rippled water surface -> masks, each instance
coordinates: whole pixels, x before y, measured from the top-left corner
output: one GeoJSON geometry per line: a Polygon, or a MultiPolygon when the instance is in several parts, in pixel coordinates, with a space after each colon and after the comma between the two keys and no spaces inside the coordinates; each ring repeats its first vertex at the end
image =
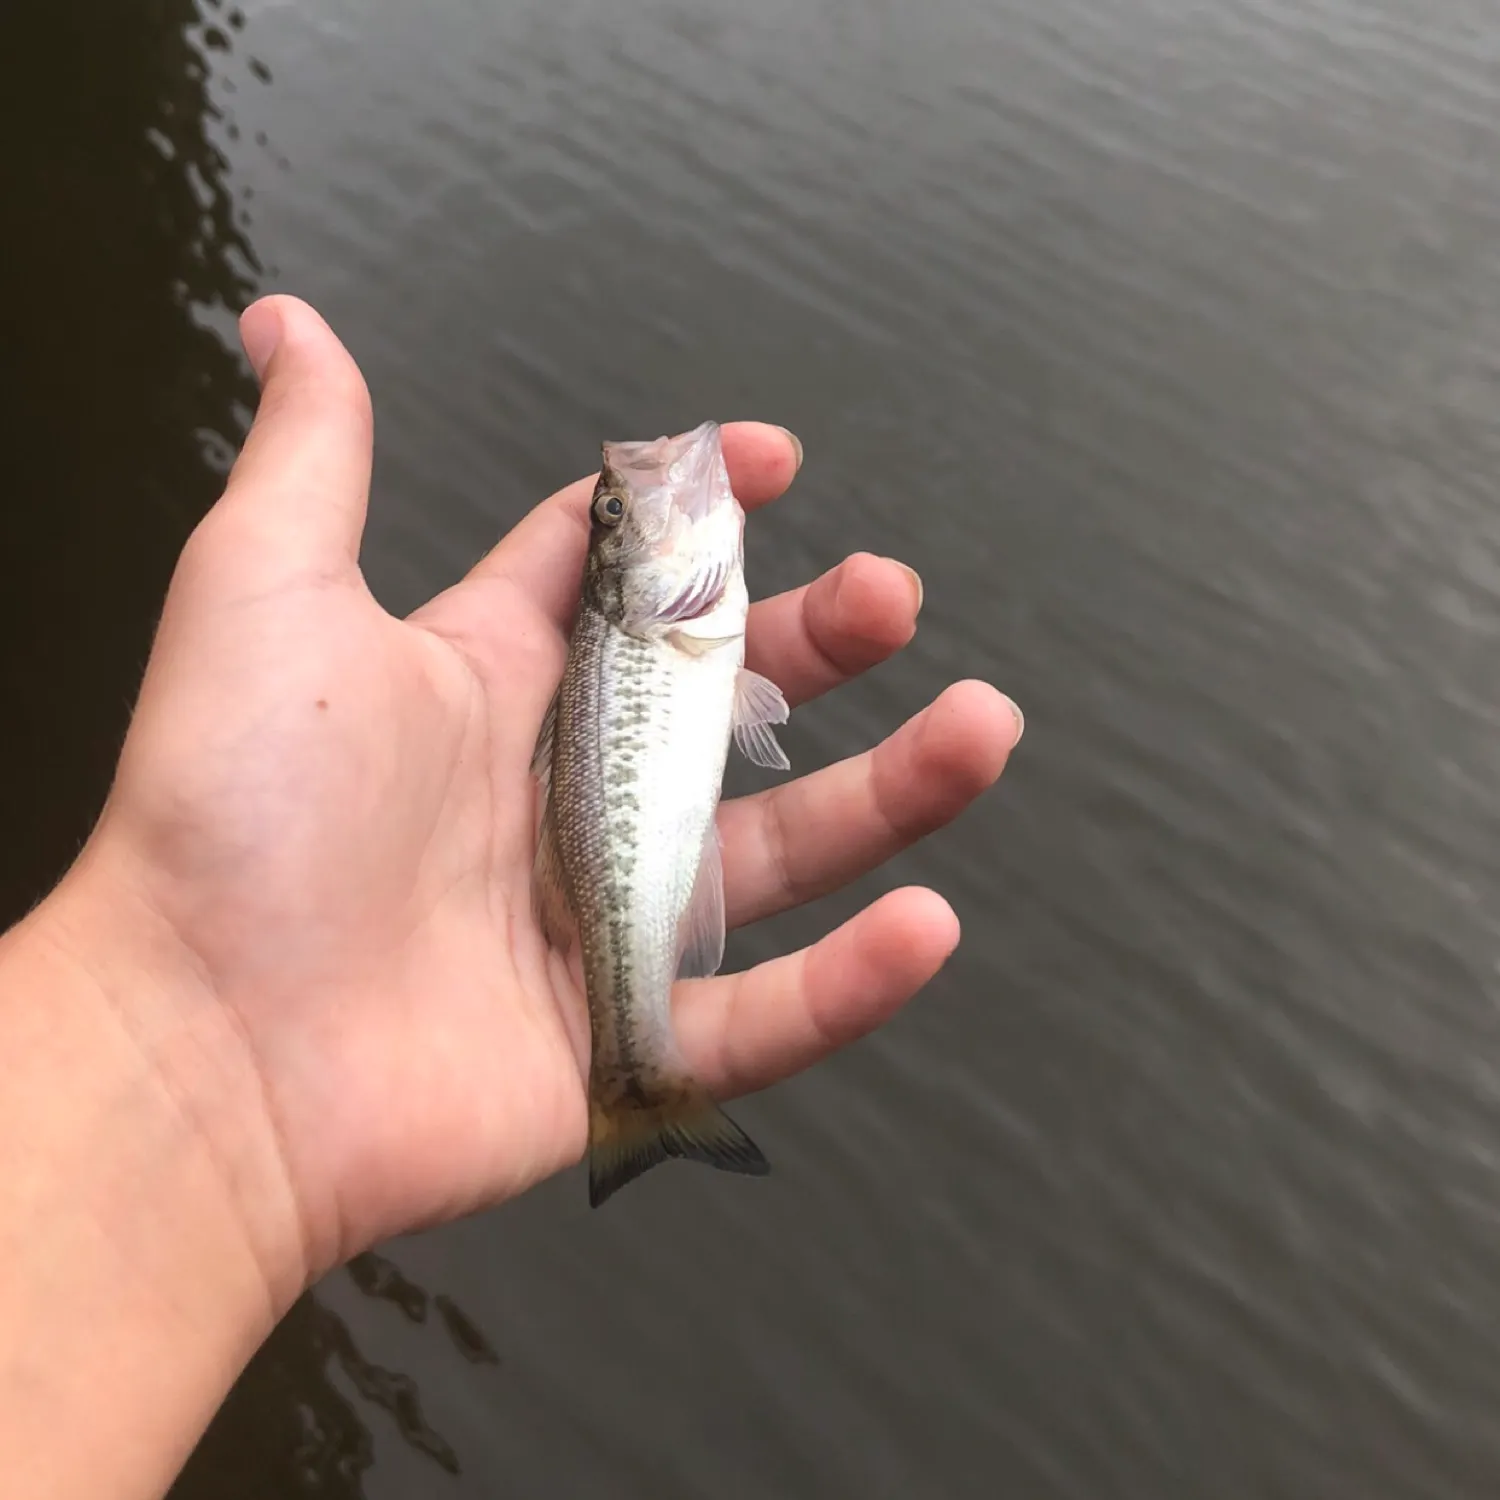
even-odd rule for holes
{"type": "Polygon", "coordinates": [[[376,398],[379,454],[365,565],[380,598],[402,611],[455,577],[542,493],[592,466],[598,440],[753,414],[795,427],[809,456],[793,494],[751,526],[751,587],[770,593],[863,548],[908,559],[927,581],[922,631],[902,658],[797,715],[784,740],[801,769],[852,753],[960,676],[989,677],[1026,708],[1028,735],[1002,785],[956,826],[849,895],[730,939],[735,967],[800,943],[890,883],[931,882],[956,904],[966,942],[925,998],[879,1036],[738,1112],[779,1166],[767,1184],[664,1170],[592,1216],[576,1174],[483,1218],[384,1248],[305,1299],[249,1371],[174,1496],[970,1497],[1486,1497],[1500,1489],[1500,128],[1500,14],[1488,0],[811,0],[460,0],[95,4],[32,14],[14,92],[7,352],[20,379],[9,465],[3,896],[13,916],[63,867],[100,802],[173,554],[215,489],[253,400],[231,318],[257,290],[292,289],[318,303],[360,358],[376,398]]]}

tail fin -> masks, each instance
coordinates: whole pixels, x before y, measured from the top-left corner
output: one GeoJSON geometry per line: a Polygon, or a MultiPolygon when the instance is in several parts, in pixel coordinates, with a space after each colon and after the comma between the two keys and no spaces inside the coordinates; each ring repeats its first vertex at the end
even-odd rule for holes
{"type": "Polygon", "coordinates": [[[605,1099],[591,1086],[590,1108],[589,1191],[591,1207],[597,1207],[619,1189],[668,1158],[696,1160],[726,1171],[762,1176],[770,1172],[769,1162],[748,1135],[735,1124],[702,1087],[693,1082],[633,1080],[630,1088],[612,1089],[605,1099]]]}

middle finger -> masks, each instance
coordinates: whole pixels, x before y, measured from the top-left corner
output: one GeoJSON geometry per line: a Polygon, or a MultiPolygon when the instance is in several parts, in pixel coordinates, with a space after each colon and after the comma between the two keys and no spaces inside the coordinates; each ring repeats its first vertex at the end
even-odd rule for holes
{"type": "Polygon", "coordinates": [[[956,683],[874,749],[774,788],[721,804],[718,816],[723,848],[727,927],[737,928],[838,889],[952,820],[998,777],[1021,732],[1020,714],[1009,700],[985,682],[956,683]]]}
{"type": "Polygon", "coordinates": [[[774,681],[792,706],[813,699],[888,658],[912,640],[922,599],[922,586],[916,572],[894,560],[861,553],[852,556],[811,583],[752,605],[747,626],[746,665],[774,681]]]}

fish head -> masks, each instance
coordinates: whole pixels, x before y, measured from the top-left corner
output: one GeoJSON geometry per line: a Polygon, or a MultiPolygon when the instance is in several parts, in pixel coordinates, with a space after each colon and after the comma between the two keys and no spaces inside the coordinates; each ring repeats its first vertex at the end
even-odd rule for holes
{"type": "Polygon", "coordinates": [[[714,614],[725,635],[742,633],[745,607],[742,562],[744,514],[732,490],[722,452],[719,424],[707,421],[689,432],[645,442],[608,442],[603,445],[603,459],[590,510],[589,586],[596,606],[624,631],[645,637],[660,636],[714,614]],[[738,621],[726,618],[738,609],[738,621]]]}

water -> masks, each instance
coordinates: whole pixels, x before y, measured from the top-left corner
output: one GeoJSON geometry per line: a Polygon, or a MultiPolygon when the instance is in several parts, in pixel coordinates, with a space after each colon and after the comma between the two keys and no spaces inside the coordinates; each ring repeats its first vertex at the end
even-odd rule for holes
{"type": "Polygon", "coordinates": [[[253,398],[229,316],[257,290],[295,289],[331,317],[369,376],[380,430],[366,569],[382,600],[404,611],[453,578],[541,494],[592,465],[597,439],[749,414],[794,426],[809,455],[792,497],[754,521],[748,566],[758,593],[794,584],[858,546],[910,560],[928,584],[921,634],[903,657],[795,717],[784,741],[801,769],[867,745],[957,676],[987,676],[1024,705],[1028,735],[1002,785],[958,824],[848,895],[730,939],[732,966],[788,949],[894,883],[933,883],[965,920],[965,945],[923,998],[876,1039],[737,1110],[780,1169],[766,1185],[665,1170],[591,1216],[576,1173],[488,1216],[387,1247],[306,1298],[249,1369],[173,1498],[444,1495],[1222,1497],[1352,1500],[1491,1495],[1500,1483],[1500,675],[1500,74],[1500,18],[1480,0],[934,0],[934,4],[399,0],[246,0],[242,11],[159,0],[30,16],[16,104],[9,352],[23,385],[9,457],[5,913],[18,913],[66,863],[101,800],[175,547],[215,491],[253,398]]]}

